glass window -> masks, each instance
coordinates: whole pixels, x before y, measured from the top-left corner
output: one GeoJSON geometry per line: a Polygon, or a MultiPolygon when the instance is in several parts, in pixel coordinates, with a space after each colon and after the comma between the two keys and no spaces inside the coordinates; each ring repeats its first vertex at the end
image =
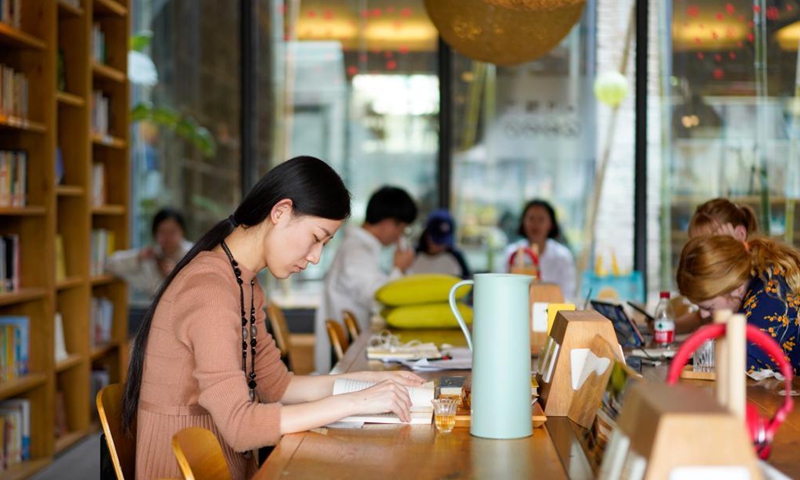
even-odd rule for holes
{"type": "Polygon", "coordinates": [[[132,244],[138,246],[151,243],[151,218],[162,205],[183,209],[187,222],[187,239],[194,240],[216,222],[230,214],[240,198],[240,35],[238,2],[174,0],[133,0],[133,46],[137,60],[131,62],[132,107],[134,120],[132,127],[133,201],[132,244]]]}
{"type": "Polygon", "coordinates": [[[592,91],[594,78],[594,27],[587,19],[593,18],[594,2],[588,2],[581,21],[555,49],[536,60],[513,67],[501,67],[472,60],[454,52],[453,93],[453,143],[452,202],[459,228],[460,239],[473,271],[503,271],[506,261],[502,252],[507,244],[520,238],[517,233],[524,204],[534,198],[546,199],[554,206],[569,247],[576,259],[581,247],[585,211],[594,176],[596,150],[595,101],[592,91]]]}
{"type": "Polygon", "coordinates": [[[800,244],[800,228],[794,220],[794,205],[800,195],[798,148],[798,108],[796,75],[800,34],[800,10],[794,2],[733,0],[725,2],[706,2],[675,0],[659,12],[664,30],[672,33],[662,37],[671,60],[662,79],[665,96],[663,116],[668,127],[664,145],[664,181],[661,198],[665,228],[662,237],[660,274],[665,285],[674,285],[675,270],[682,247],[688,239],[687,226],[697,205],[715,197],[725,197],[756,210],[762,234],[800,244]]]}
{"type": "MultiPolygon", "coordinates": [[[[405,188],[419,203],[422,215],[435,206],[437,195],[437,172],[439,93],[437,70],[437,32],[427,16],[422,0],[367,0],[356,2],[348,0],[317,0],[289,2],[263,0],[260,4],[260,45],[270,50],[260,52],[260,66],[269,68],[270,75],[261,75],[262,92],[273,90],[271,133],[264,132],[264,121],[259,129],[274,140],[272,146],[260,144],[264,172],[270,165],[298,155],[312,155],[324,159],[340,172],[353,196],[353,225],[363,222],[368,197],[381,185],[390,184],[405,188]]],[[[298,280],[321,279],[337,247],[335,242],[327,248],[320,264],[297,275],[298,280]]]]}

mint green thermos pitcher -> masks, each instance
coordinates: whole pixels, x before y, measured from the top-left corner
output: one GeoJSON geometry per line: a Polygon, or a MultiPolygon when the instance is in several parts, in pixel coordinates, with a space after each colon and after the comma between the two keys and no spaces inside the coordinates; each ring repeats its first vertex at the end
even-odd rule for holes
{"type": "Polygon", "coordinates": [[[473,280],[462,281],[453,286],[449,295],[449,304],[466,337],[473,356],[472,368],[471,413],[470,433],[478,437],[494,439],[510,439],[527,437],[532,434],[531,388],[530,323],[529,287],[534,277],[526,275],[510,274],[476,274],[473,280]],[[455,295],[457,288],[473,283],[473,322],[471,335],[464,320],[456,308],[455,295]]]}

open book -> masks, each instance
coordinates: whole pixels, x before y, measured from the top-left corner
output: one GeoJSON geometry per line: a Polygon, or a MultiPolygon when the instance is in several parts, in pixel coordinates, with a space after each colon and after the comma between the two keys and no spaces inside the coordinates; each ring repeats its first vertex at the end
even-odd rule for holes
{"type": "MultiPolygon", "coordinates": [[[[431,401],[434,397],[434,382],[429,382],[419,387],[407,387],[412,402],[411,413],[411,424],[431,424],[433,413],[433,408],[431,401]]],[[[379,414],[365,414],[355,415],[343,418],[338,423],[403,423],[397,415],[391,412],[379,414]]],[[[362,390],[375,385],[373,382],[340,378],[335,380],[333,390],[334,395],[349,393],[362,390]]]]}

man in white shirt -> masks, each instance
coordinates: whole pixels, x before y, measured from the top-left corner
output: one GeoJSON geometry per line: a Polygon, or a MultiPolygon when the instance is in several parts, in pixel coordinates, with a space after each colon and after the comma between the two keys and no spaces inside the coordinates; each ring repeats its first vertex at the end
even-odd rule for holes
{"type": "Polygon", "coordinates": [[[405,190],[395,187],[385,186],[375,192],[368,202],[365,221],[362,226],[349,226],[345,229],[344,238],[324,279],[323,295],[315,319],[315,368],[318,373],[328,373],[331,368],[331,348],[324,322],[329,319],[341,321],[342,311],[346,309],[354,313],[363,330],[368,329],[373,309],[375,292],[387,282],[403,276],[415,259],[413,250],[399,246],[406,227],[414,221],[417,215],[417,206],[405,190]],[[381,248],[396,245],[392,271],[387,273],[381,269],[380,258],[381,248]]]}

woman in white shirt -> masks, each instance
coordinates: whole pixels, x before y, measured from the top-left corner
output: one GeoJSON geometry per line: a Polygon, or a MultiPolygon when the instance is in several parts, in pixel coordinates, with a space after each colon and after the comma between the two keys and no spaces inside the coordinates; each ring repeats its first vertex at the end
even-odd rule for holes
{"type": "Polygon", "coordinates": [[[570,301],[574,298],[576,282],[576,270],[574,257],[569,249],[564,243],[563,236],[553,207],[546,201],[539,199],[534,199],[527,203],[523,211],[518,232],[522,239],[507,246],[504,255],[504,264],[507,271],[511,256],[521,247],[529,247],[538,252],[540,276],[543,282],[554,283],[559,285],[566,300],[570,301]]]}
{"type": "Polygon", "coordinates": [[[152,296],[156,294],[161,283],[183,257],[192,248],[192,243],[184,239],[185,223],[184,218],[180,211],[170,208],[163,208],[154,215],[152,225],[152,233],[155,245],[134,249],[116,252],[107,260],[107,268],[108,272],[121,278],[128,282],[132,290],[134,303],[149,304],[152,296]]]}

